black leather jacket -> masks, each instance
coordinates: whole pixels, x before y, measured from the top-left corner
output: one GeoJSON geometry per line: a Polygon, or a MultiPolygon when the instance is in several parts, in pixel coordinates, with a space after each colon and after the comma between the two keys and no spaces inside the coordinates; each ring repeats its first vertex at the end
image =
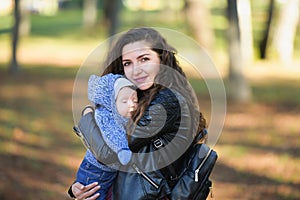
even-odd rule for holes
{"type": "MultiPolygon", "coordinates": [[[[135,128],[133,133],[129,135],[129,148],[134,152],[130,165],[125,167],[119,171],[117,178],[113,186],[113,199],[131,199],[135,200],[142,199],[158,199],[171,193],[171,189],[177,181],[177,174],[179,174],[186,163],[183,163],[184,153],[187,152],[196,136],[195,126],[192,129],[192,118],[189,106],[185,100],[180,94],[169,89],[162,89],[155,97],[135,128]]],[[[105,163],[112,163],[117,160],[116,155],[103,141],[102,137],[99,142],[99,130],[96,125],[95,121],[90,118],[85,120],[86,122],[79,124],[80,131],[85,135],[91,149],[99,161],[105,161],[105,163]]]]}

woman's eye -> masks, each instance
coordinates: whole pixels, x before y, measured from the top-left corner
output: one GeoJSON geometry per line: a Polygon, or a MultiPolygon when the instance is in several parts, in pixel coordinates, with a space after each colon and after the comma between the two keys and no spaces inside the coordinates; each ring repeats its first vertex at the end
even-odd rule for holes
{"type": "Polygon", "coordinates": [[[123,65],[125,67],[130,65],[130,62],[124,62],[123,65]]]}
{"type": "Polygon", "coordinates": [[[140,60],[143,62],[150,60],[148,57],[144,57],[140,60]]]}

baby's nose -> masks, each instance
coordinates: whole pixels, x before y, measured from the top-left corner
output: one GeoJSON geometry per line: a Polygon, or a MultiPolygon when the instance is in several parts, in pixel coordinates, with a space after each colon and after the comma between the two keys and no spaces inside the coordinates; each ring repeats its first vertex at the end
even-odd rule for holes
{"type": "Polygon", "coordinates": [[[128,102],[130,110],[130,111],[134,111],[136,107],[137,103],[136,104],[133,100],[129,100],[128,102]]]}

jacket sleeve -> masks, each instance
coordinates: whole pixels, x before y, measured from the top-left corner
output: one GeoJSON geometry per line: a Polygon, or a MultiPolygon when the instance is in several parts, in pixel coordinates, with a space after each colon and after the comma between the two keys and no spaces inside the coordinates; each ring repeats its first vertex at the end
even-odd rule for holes
{"type": "Polygon", "coordinates": [[[163,168],[167,166],[175,161],[184,154],[192,143],[195,136],[194,130],[192,124],[190,108],[184,98],[179,94],[169,90],[159,93],[158,98],[154,99],[149,107],[145,112],[134,131],[129,138],[129,145],[134,153],[131,161],[146,171],[152,171],[163,168]]]}

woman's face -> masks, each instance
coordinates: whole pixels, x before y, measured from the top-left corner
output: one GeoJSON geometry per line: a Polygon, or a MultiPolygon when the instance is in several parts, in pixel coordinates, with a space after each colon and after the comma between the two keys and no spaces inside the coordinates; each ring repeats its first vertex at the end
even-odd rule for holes
{"type": "Polygon", "coordinates": [[[160,69],[160,59],[157,53],[151,49],[147,42],[143,41],[138,41],[133,43],[130,43],[124,46],[122,52],[122,62],[125,74],[128,79],[132,82],[141,90],[145,90],[150,88],[154,84],[154,80],[160,69]]]}

